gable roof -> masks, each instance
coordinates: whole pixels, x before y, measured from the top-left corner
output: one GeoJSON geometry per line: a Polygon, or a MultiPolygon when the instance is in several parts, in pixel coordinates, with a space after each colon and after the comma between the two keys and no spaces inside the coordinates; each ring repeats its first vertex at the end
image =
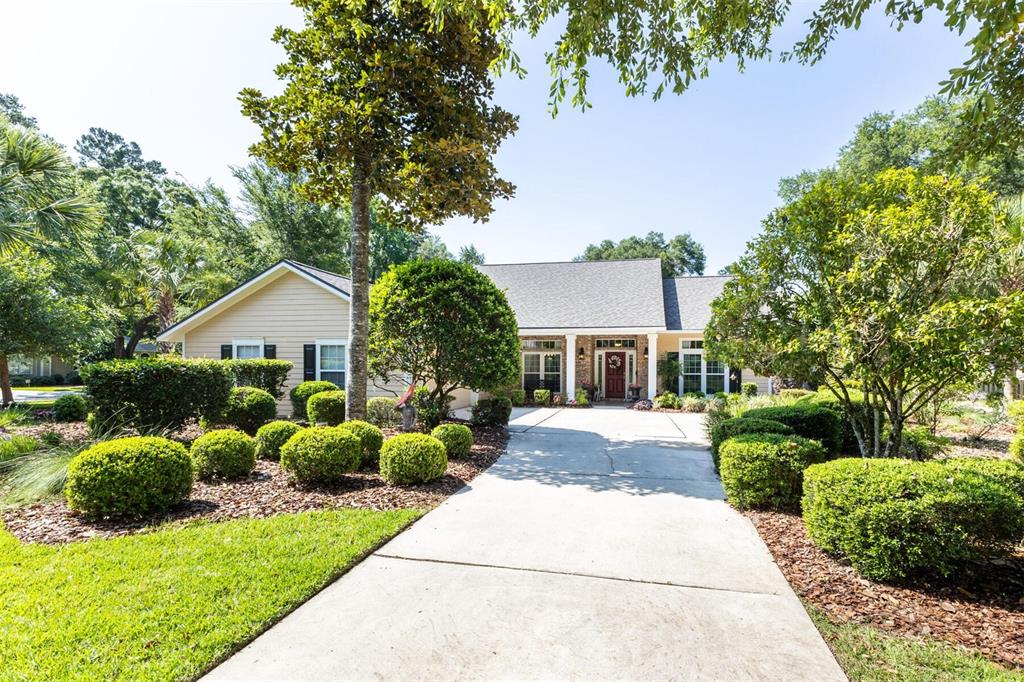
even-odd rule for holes
{"type": "Polygon", "coordinates": [[[711,318],[711,302],[722,293],[725,285],[731,278],[730,276],[688,276],[663,279],[663,294],[666,324],[666,329],[670,331],[703,331],[711,318]]]}
{"type": "Polygon", "coordinates": [[[477,268],[492,279],[499,288],[504,290],[521,329],[538,333],[542,330],[587,329],[631,329],[656,331],[665,329],[665,309],[662,293],[662,276],[660,258],[624,260],[483,265],[477,268]]]}
{"type": "Polygon", "coordinates": [[[283,259],[239,285],[211,303],[164,330],[157,337],[158,342],[179,340],[178,335],[199,324],[211,316],[229,307],[235,303],[274,281],[287,272],[291,272],[339,297],[348,302],[351,298],[351,279],[292,260],[283,259]]]}

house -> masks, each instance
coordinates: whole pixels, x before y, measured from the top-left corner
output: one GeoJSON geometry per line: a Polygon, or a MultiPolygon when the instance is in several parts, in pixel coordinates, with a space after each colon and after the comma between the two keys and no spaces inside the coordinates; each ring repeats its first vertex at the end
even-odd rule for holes
{"type": "MultiPolygon", "coordinates": [[[[632,394],[652,398],[666,382],[657,373],[658,360],[672,358],[681,362],[682,373],[674,382],[678,392],[738,392],[742,381],[758,381],[761,391],[767,390],[767,380],[704,357],[703,330],[710,316],[710,303],[721,291],[728,277],[663,278],[659,259],[487,265],[478,268],[504,290],[516,315],[522,340],[520,384],[527,390],[543,387],[565,395],[584,384],[592,384],[606,401],[624,400],[632,394]]],[[[327,380],[346,387],[350,325],[351,281],[346,277],[285,259],[159,334],[158,342],[180,343],[183,357],[232,358],[277,358],[294,362],[285,387],[291,387],[304,380],[327,380]]],[[[404,387],[398,382],[371,381],[367,395],[396,395],[404,387]]],[[[467,390],[458,394],[454,407],[464,406],[473,399],[467,390]]]]}
{"type": "Polygon", "coordinates": [[[23,355],[13,355],[8,357],[8,366],[12,385],[19,386],[31,384],[62,383],[67,373],[72,371],[75,367],[56,356],[31,357],[23,355]]]}

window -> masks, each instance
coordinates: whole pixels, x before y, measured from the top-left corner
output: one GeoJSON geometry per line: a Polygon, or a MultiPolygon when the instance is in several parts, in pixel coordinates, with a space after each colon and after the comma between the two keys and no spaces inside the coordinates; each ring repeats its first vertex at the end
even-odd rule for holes
{"type": "Polygon", "coordinates": [[[684,394],[694,392],[698,393],[711,394],[728,391],[728,384],[729,369],[723,362],[704,358],[703,340],[682,340],[679,357],[681,366],[680,393],[684,394]]]}
{"type": "Polygon", "coordinates": [[[263,339],[241,339],[232,341],[232,357],[235,359],[253,359],[262,358],[264,354],[263,339]]]}
{"type": "Polygon", "coordinates": [[[700,353],[683,353],[681,357],[682,373],[682,393],[698,392],[702,392],[702,362],[703,358],[700,353]]]}
{"type": "Polygon", "coordinates": [[[561,391],[561,353],[536,353],[528,352],[522,354],[522,384],[525,391],[529,393],[538,388],[550,389],[553,393],[561,391]]]}
{"type": "Polygon", "coordinates": [[[317,379],[331,382],[340,388],[345,388],[346,366],[346,347],[345,342],[338,340],[323,340],[317,342],[317,379]]]}
{"type": "Polygon", "coordinates": [[[522,349],[560,349],[562,346],[562,341],[558,340],[541,340],[531,339],[522,341],[522,349]]]}
{"type": "Polygon", "coordinates": [[[705,390],[707,394],[712,394],[726,391],[726,370],[725,365],[718,361],[712,360],[707,360],[705,370],[705,390]]]}
{"type": "Polygon", "coordinates": [[[13,355],[8,358],[9,372],[12,375],[32,375],[33,363],[31,358],[23,355],[13,355]]]}
{"type": "Polygon", "coordinates": [[[682,340],[682,349],[703,349],[703,340],[682,340]]]}
{"type": "Polygon", "coordinates": [[[598,339],[595,343],[597,349],[620,348],[636,348],[636,339],[598,339]]]}

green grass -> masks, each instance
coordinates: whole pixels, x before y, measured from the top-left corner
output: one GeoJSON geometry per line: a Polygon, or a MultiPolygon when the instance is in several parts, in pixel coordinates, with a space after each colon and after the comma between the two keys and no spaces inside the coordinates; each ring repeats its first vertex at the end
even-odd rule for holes
{"type": "Polygon", "coordinates": [[[852,682],[912,681],[917,682],[958,682],[1024,680],[1024,674],[1006,669],[978,654],[932,639],[917,639],[885,633],[868,626],[853,624],[834,625],[819,609],[808,607],[808,611],[822,635],[833,651],[842,667],[852,682]]]}
{"type": "Polygon", "coordinates": [[[84,390],[84,386],[69,386],[62,385],[58,386],[32,386],[14,387],[13,391],[42,392],[47,392],[51,391],[56,392],[80,392],[84,390]]]}
{"type": "Polygon", "coordinates": [[[268,519],[167,526],[150,533],[121,538],[94,540],[60,547],[24,544],[0,528],[0,680],[104,679],[167,680],[195,677],[254,637],[420,515],[418,510],[382,511],[347,509],[279,516],[268,519]]]}

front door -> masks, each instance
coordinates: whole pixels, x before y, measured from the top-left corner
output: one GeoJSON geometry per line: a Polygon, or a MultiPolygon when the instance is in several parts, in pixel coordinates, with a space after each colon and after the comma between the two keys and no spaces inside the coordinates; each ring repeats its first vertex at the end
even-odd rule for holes
{"type": "Polygon", "coordinates": [[[604,356],[605,369],[604,367],[605,383],[604,391],[606,399],[624,399],[626,386],[626,352],[606,352],[604,356]]]}

